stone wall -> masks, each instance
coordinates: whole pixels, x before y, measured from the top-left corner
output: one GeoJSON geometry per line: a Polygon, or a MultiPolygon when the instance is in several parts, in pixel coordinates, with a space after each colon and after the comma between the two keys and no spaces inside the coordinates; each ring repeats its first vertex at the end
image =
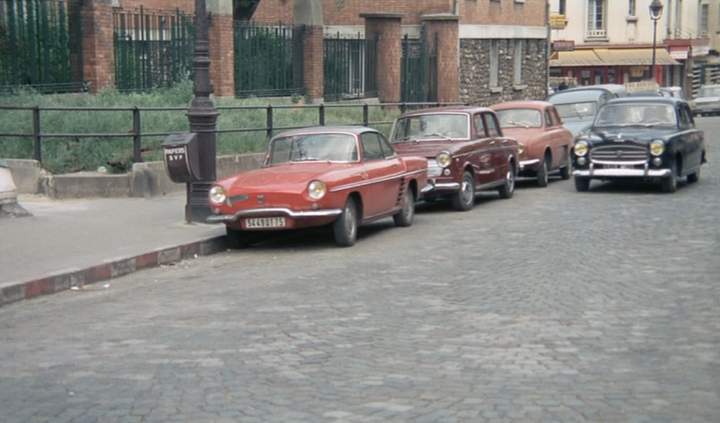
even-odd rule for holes
{"type": "Polygon", "coordinates": [[[514,56],[515,40],[509,39],[497,40],[499,44],[499,70],[498,85],[501,90],[491,90],[489,85],[490,79],[490,47],[492,39],[461,39],[460,44],[460,100],[486,106],[505,101],[530,99],[541,100],[546,97],[547,81],[547,70],[545,57],[546,39],[531,39],[525,40],[522,84],[514,85],[514,56]]]}

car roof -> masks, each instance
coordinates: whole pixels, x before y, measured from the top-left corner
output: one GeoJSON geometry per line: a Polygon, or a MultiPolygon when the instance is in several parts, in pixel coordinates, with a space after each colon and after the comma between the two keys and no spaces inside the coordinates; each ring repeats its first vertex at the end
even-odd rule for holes
{"type": "Polygon", "coordinates": [[[283,131],[274,136],[273,138],[291,136],[303,134],[312,134],[335,133],[347,133],[355,135],[359,135],[365,132],[378,132],[377,130],[363,126],[339,125],[331,125],[327,126],[314,126],[294,129],[283,131]]]}
{"type": "Polygon", "coordinates": [[[639,96],[635,97],[627,97],[612,99],[605,104],[637,103],[639,102],[656,103],[660,103],[675,106],[679,104],[686,104],[687,102],[682,99],[673,97],[653,96],[639,96]]]}
{"type": "Polygon", "coordinates": [[[433,113],[441,113],[445,112],[464,113],[491,112],[493,110],[487,107],[473,106],[446,106],[444,107],[440,107],[424,109],[413,111],[407,112],[402,115],[403,117],[408,116],[420,115],[424,114],[433,113]]]}
{"type": "Polygon", "coordinates": [[[617,94],[626,92],[625,86],[617,84],[601,84],[597,85],[593,85],[581,86],[559,91],[553,94],[553,95],[570,92],[592,90],[600,90],[609,92],[617,94]]]}
{"type": "Polygon", "coordinates": [[[550,107],[554,107],[554,104],[544,101],[528,100],[526,101],[510,101],[496,104],[490,107],[495,110],[507,109],[520,108],[529,108],[541,110],[550,107]]]}

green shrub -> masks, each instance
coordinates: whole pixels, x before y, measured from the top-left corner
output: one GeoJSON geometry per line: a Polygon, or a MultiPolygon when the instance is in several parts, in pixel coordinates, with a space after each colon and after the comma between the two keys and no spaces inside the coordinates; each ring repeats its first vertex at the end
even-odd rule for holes
{"type": "MultiPolygon", "coordinates": [[[[158,89],[148,93],[121,93],[115,90],[105,90],[96,95],[84,94],[43,95],[31,90],[22,91],[14,95],[0,97],[0,105],[31,107],[35,106],[48,107],[183,107],[177,111],[143,111],[141,115],[142,133],[184,132],[190,130],[185,110],[192,99],[192,82],[185,81],[170,88],[158,89]]],[[[100,166],[108,166],[111,171],[125,172],[132,162],[132,137],[119,138],[42,138],[43,166],[54,174],[96,169],[100,166]]],[[[127,111],[42,111],[41,116],[42,133],[130,133],[132,129],[132,113],[127,111]]],[[[264,151],[266,141],[265,130],[256,132],[222,133],[217,137],[217,154],[235,154],[264,151]]],[[[218,122],[219,129],[264,128],[266,124],[266,113],[264,109],[254,110],[222,110],[218,122]]],[[[274,109],[274,127],[300,127],[318,124],[318,109],[274,109]]],[[[0,132],[32,134],[32,113],[28,111],[4,111],[0,112],[0,132]]],[[[0,158],[31,158],[33,151],[31,137],[17,138],[0,137],[0,158]]],[[[326,124],[358,124],[362,122],[362,107],[350,108],[326,108],[326,124]]],[[[222,98],[215,102],[217,106],[235,106],[246,105],[267,106],[269,101],[274,105],[294,104],[299,99],[244,99],[222,98]]],[[[143,136],[143,148],[151,149],[143,154],[143,160],[159,160],[161,156],[159,151],[163,136],[143,136]]],[[[397,110],[388,111],[379,107],[370,107],[370,121],[389,121],[399,114],[397,110]]],[[[374,125],[387,134],[390,125],[374,125]]]]}

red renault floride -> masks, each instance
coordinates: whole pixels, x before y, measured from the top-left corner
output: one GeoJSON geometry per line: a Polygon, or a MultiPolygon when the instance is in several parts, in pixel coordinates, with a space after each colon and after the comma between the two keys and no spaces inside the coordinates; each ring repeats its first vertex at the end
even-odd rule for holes
{"type": "Polygon", "coordinates": [[[260,169],[243,172],[218,182],[210,189],[209,198],[212,214],[207,222],[226,224],[228,239],[232,246],[241,247],[249,244],[251,232],[292,229],[332,224],[336,243],[341,246],[351,246],[356,242],[358,225],[386,217],[393,217],[396,226],[410,226],[413,222],[415,202],[427,182],[427,159],[419,157],[399,157],[381,133],[367,127],[317,127],[289,131],[278,135],[270,141],[264,166],[260,169]]]}

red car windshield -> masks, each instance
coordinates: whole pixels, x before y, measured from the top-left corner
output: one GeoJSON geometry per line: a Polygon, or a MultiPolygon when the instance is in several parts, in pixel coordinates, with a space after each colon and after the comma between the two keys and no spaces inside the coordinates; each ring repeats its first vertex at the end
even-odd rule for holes
{"type": "Polygon", "coordinates": [[[275,164],[289,162],[322,161],[345,162],[357,161],[358,157],[355,139],[352,135],[346,134],[309,134],[289,137],[276,138],[272,143],[270,147],[270,164],[275,164]]]}
{"type": "Polygon", "coordinates": [[[434,114],[419,115],[411,116],[399,119],[396,124],[392,138],[392,142],[399,142],[411,139],[415,140],[452,139],[469,139],[469,122],[467,114],[448,114],[432,113],[434,114]]]}

